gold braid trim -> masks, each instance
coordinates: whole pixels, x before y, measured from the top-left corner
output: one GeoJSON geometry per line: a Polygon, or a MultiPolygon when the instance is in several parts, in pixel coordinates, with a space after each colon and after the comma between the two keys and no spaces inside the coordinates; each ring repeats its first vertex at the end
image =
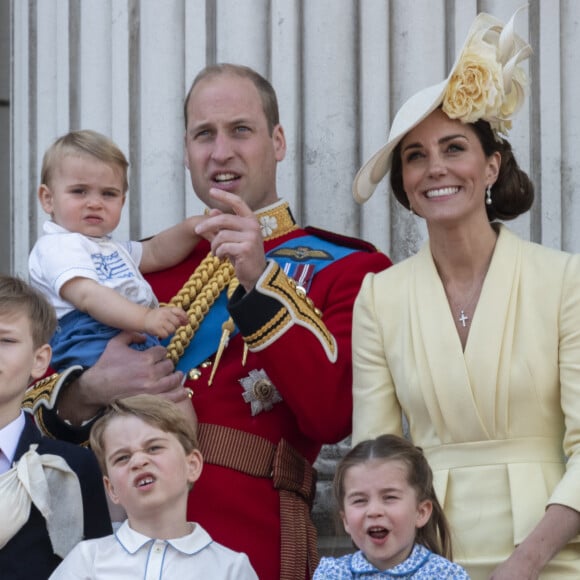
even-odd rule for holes
{"type": "Polygon", "coordinates": [[[291,325],[297,324],[309,329],[316,337],[324,348],[329,361],[335,362],[338,354],[336,340],[322,320],[322,313],[302,289],[298,289],[295,280],[287,276],[279,265],[277,264],[267,268],[257,288],[260,293],[273,298],[284,307],[257,331],[251,335],[245,337],[245,341],[251,351],[256,352],[264,349],[274,341],[291,325]]]}
{"type": "Polygon", "coordinates": [[[186,350],[206,315],[224,288],[235,278],[233,266],[229,260],[220,260],[209,254],[200,264],[189,279],[175,297],[170,300],[170,305],[183,308],[187,313],[189,320],[187,324],[177,329],[167,348],[167,356],[176,364],[186,350]]]}
{"type": "Polygon", "coordinates": [[[198,266],[190,277],[179,291],[170,301],[167,305],[181,308],[187,312],[199,292],[210,280],[214,276],[216,271],[222,263],[220,259],[209,253],[198,266]]]}
{"type": "Polygon", "coordinates": [[[60,374],[54,373],[49,376],[37,381],[32,385],[27,388],[24,399],[21,406],[26,410],[32,413],[36,412],[39,404],[51,405],[50,399],[53,391],[60,378],[60,374]]]}

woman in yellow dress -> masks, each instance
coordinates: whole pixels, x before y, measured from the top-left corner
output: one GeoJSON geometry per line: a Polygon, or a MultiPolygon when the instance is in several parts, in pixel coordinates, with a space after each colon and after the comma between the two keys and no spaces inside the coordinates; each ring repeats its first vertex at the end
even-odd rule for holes
{"type": "Polygon", "coordinates": [[[356,301],[353,324],[354,403],[353,443],[388,432],[402,434],[404,416],[414,443],[423,448],[434,472],[437,495],[451,524],[455,558],[475,580],[580,579],[580,342],[580,257],[523,241],[497,220],[511,220],[531,208],[534,186],[518,166],[506,137],[513,115],[524,99],[525,76],[519,64],[532,50],[513,30],[513,16],[506,26],[488,14],[479,14],[447,80],[419,92],[403,105],[393,121],[388,141],[360,170],[354,182],[354,198],[364,203],[387,172],[397,201],[425,220],[430,239],[418,254],[381,273],[367,275],[356,301]]]}

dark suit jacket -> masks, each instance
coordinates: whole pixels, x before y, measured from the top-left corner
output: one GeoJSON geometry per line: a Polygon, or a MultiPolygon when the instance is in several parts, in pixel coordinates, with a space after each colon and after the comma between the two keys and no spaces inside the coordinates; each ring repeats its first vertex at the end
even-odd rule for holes
{"type": "MultiPolygon", "coordinates": [[[[31,444],[38,443],[37,453],[42,454],[51,454],[63,457],[79,478],[83,499],[84,527],[84,539],[101,537],[112,533],[111,526],[100,469],[92,451],[82,447],[42,436],[30,417],[26,414],[26,423],[18,444],[15,456],[16,461],[28,450],[31,444]]],[[[29,520],[20,530],[0,551],[0,579],[5,580],[46,580],[62,559],[53,552],[44,517],[32,503],[29,520]]]]}

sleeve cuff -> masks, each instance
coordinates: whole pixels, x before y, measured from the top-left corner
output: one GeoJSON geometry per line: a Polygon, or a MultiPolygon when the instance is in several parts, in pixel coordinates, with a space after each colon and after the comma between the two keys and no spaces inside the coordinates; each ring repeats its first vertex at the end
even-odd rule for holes
{"type": "Polygon", "coordinates": [[[80,445],[87,445],[91,426],[97,417],[85,422],[80,426],[74,426],[60,418],[56,406],[59,394],[62,388],[78,378],[86,370],[81,366],[76,365],[69,368],[61,374],[56,373],[38,381],[29,387],[26,392],[22,407],[27,412],[33,415],[37,425],[43,434],[49,437],[63,440],[80,445]]]}
{"type": "Polygon", "coordinates": [[[244,337],[246,343],[251,351],[256,352],[265,348],[277,339],[294,325],[299,325],[311,331],[322,345],[330,361],[335,363],[337,355],[337,345],[334,337],[323,322],[321,313],[302,289],[298,288],[295,281],[286,275],[276,262],[270,260],[267,267],[254,288],[249,293],[245,293],[243,288],[238,287],[232,296],[227,309],[244,337]]]}
{"type": "Polygon", "coordinates": [[[41,406],[49,410],[54,410],[61,388],[77,378],[84,372],[84,368],[78,364],[70,367],[60,374],[55,373],[36,382],[27,389],[22,405],[23,409],[28,412],[35,415],[41,406]]]}

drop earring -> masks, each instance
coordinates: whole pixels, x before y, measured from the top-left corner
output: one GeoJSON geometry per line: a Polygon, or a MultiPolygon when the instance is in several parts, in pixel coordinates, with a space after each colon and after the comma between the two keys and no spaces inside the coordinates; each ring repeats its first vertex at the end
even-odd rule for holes
{"type": "Polygon", "coordinates": [[[491,206],[492,204],[491,189],[491,185],[488,185],[486,189],[486,197],[485,202],[487,206],[491,206]]]}

